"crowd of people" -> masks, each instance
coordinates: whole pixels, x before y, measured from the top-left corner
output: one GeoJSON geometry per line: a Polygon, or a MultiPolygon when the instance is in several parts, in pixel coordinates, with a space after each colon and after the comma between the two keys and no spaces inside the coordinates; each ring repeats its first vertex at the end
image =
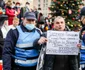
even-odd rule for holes
{"type": "MultiPolygon", "coordinates": [[[[32,9],[28,6],[30,6],[30,3],[28,2],[26,2],[25,7],[21,7],[19,2],[13,2],[9,1],[5,4],[4,2],[2,7],[1,5],[0,8],[0,58],[3,62],[3,70],[85,70],[85,48],[81,48],[84,47],[85,47],[85,7],[82,8],[80,13],[80,17],[79,18],[81,21],[82,28],[80,32],[80,42],[77,46],[80,50],[78,54],[79,55],[50,55],[46,54],[44,55],[43,64],[42,63],[41,68],[37,68],[39,58],[41,51],[44,45],[44,48],[46,48],[46,44],[48,40],[47,37],[47,32],[48,30],[57,31],[70,31],[69,27],[67,26],[66,25],[65,19],[61,16],[59,16],[55,17],[53,21],[48,17],[44,17],[43,13],[39,12],[38,11],[35,7],[32,9]]],[[[46,52],[45,50],[44,53],[46,52]]]]}

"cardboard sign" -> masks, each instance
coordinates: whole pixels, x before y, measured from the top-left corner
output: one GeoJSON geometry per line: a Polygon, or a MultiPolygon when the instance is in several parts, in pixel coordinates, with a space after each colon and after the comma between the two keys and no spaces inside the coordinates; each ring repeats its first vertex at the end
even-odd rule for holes
{"type": "Polygon", "coordinates": [[[51,30],[47,31],[47,38],[48,40],[46,50],[46,54],[60,55],[78,55],[79,48],[78,50],[77,44],[79,44],[79,32],[69,31],[54,31],[51,30]]]}

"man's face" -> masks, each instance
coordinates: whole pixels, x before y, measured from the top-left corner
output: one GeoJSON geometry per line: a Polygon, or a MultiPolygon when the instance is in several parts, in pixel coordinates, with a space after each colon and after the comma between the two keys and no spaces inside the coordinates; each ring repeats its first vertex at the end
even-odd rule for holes
{"type": "Polygon", "coordinates": [[[19,20],[13,20],[13,26],[15,26],[15,27],[19,25],[19,20]]]}
{"type": "Polygon", "coordinates": [[[20,5],[18,4],[15,6],[20,7],[20,5]]]}
{"type": "Polygon", "coordinates": [[[58,31],[64,31],[65,27],[65,22],[63,18],[59,19],[58,19],[54,21],[54,29],[58,31]]]}
{"type": "Polygon", "coordinates": [[[26,19],[26,17],[23,21],[24,25],[29,24],[34,24],[35,26],[35,20],[33,19],[26,19]]]}
{"type": "Polygon", "coordinates": [[[8,20],[5,20],[4,22],[5,23],[3,24],[8,26],[8,20]]]}
{"type": "Polygon", "coordinates": [[[24,5],[29,8],[30,8],[30,5],[28,4],[24,5]]]}

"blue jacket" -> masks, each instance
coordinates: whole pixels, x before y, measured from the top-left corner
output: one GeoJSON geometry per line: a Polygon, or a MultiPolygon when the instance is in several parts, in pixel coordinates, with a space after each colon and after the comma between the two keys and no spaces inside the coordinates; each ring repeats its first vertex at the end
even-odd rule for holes
{"type": "MultiPolygon", "coordinates": [[[[8,33],[6,38],[5,41],[3,51],[3,58],[2,56],[3,60],[3,70],[14,70],[12,68],[14,67],[15,63],[14,62],[14,58],[11,56],[15,55],[15,47],[17,40],[19,36],[19,34],[17,30],[17,29],[12,30],[12,28],[8,33]]],[[[33,46],[36,46],[34,48],[38,50],[41,49],[41,45],[40,45],[37,43],[39,39],[36,39],[33,44],[33,46]]],[[[23,32],[30,32],[22,25],[20,25],[21,28],[23,32]]],[[[40,30],[36,28],[33,30],[38,30],[40,33],[40,30]]],[[[40,35],[42,36],[41,32],[40,35]]],[[[22,37],[23,37],[23,36],[22,35],[22,37]]]]}

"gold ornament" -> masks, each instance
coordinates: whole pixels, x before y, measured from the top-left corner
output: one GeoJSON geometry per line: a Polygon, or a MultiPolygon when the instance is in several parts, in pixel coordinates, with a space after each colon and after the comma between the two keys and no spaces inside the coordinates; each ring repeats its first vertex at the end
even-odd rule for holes
{"type": "Polygon", "coordinates": [[[46,32],[48,30],[48,26],[46,26],[45,28],[46,32]]]}
{"type": "Polygon", "coordinates": [[[71,4],[74,6],[76,4],[71,4]]]}
{"type": "Polygon", "coordinates": [[[64,13],[61,14],[64,15],[64,13]]]}
{"type": "Polygon", "coordinates": [[[54,6],[51,7],[54,8],[54,6]]]}
{"type": "Polygon", "coordinates": [[[64,5],[61,4],[60,6],[62,7],[64,5]]]}
{"type": "Polygon", "coordinates": [[[67,24],[70,24],[70,22],[67,22],[67,24]]]}
{"type": "Polygon", "coordinates": [[[70,26],[73,27],[73,25],[70,26]]]}

